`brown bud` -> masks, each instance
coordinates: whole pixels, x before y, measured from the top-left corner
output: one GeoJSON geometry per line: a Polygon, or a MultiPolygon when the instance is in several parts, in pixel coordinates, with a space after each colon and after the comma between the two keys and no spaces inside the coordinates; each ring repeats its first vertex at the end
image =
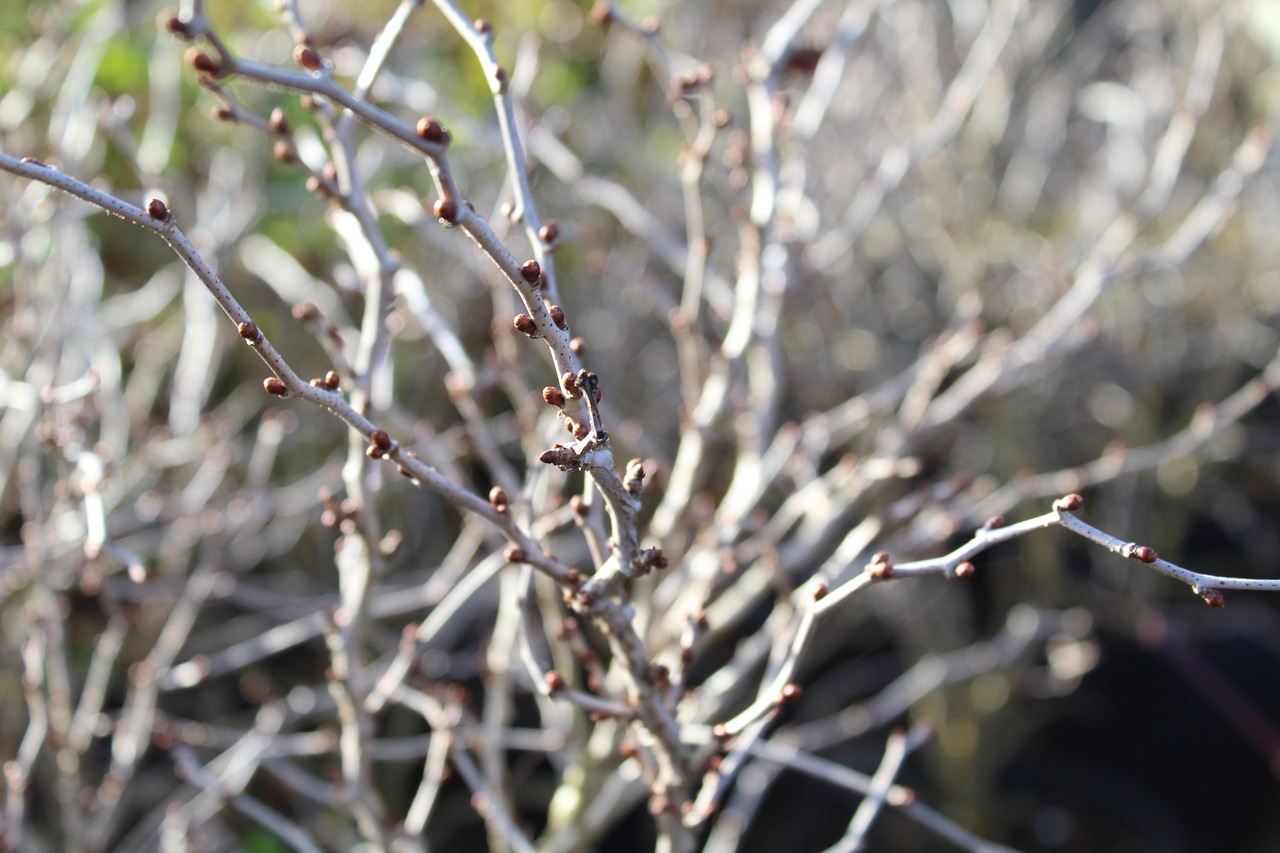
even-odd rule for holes
{"type": "Polygon", "coordinates": [[[1213,588],[1202,588],[1198,586],[1194,586],[1192,590],[1201,597],[1209,606],[1217,608],[1225,606],[1225,598],[1220,590],[1213,588]]]}
{"type": "Polygon", "coordinates": [[[296,162],[296,158],[292,146],[284,140],[277,140],[273,146],[273,156],[278,162],[286,164],[292,164],[296,162]]]}
{"type": "Polygon", "coordinates": [[[779,701],[783,703],[792,702],[796,701],[801,698],[803,691],[801,687],[794,683],[787,683],[782,689],[780,694],[779,701]]]}
{"type": "Polygon", "coordinates": [[[1156,562],[1158,558],[1156,551],[1148,546],[1141,546],[1134,543],[1127,543],[1122,549],[1123,556],[1148,564],[1156,562]]]}
{"type": "Polygon", "coordinates": [[[264,390],[268,393],[282,397],[287,394],[287,387],[283,381],[277,377],[269,377],[263,381],[264,390]]]}
{"type": "Polygon", "coordinates": [[[576,453],[571,449],[557,444],[553,448],[543,451],[539,457],[539,461],[565,469],[573,469],[578,467],[578,459],[576,453]]]}
{"type": "Polygon", "coordinates": [[[1006,519],[1002,516],[997,515],[991,517],[984,523],[983,528],[985,530],[993,530],[1001,528],[1006,525],[1006,519]]]}
{"type": "Polygon", "coordinates": [[[968,561],[963,561],[957,565],[953,571],[954,577],[961,580],[972,578],[976,572],[974,565],[968,561]]]}
{"type": "Polygon", "coordinates": [[[392,446],[392,441],[388,433],[382,429],[374,429],[370,434],[369,438],[372,444],[384,452],[390,450],[392,446]]]}
{"type": "Polygon", "coordinates": [[[311,322],[317,320],[320,316],[320,312],[317,306],[311,302],[303,302],[295,305],[292,310],[292,316],[296,319],[302,322],[311,322]]]}
{"type": "Polygon", "coordinates": [[[824,582],[819,581],[814,587],[813,592],[813,598],[815,602],[820,601],[829,594],[829,586],[824,582]]]}
{"type": "Polygon", "coordinates": [[[290,127],[286,116],[282,109],[278,107],[273,109],[269,119],[269,128],[274,134],[284,135],[290,132],[290,127]]]}
{"type": "Polygon", "coordinates": [[[323,66],[322,60],[318,52],[313,48],[306,44],[298,44],[293,51],[293,57],[296,63],[306,70],[313,72],[317,72],[321,70],[323,66]]]}
{"type": "Polygon", "coordinates": [[[335,391],[339,389],[341,382],[340,375],[336,372],[331,370],[327,372],[324,378],[324,381],[327,388],[335,391]]]}
{"type": "Polygon", "coordinates": [[[893,577],[895,573],[894,567],[888,563],[875,563],[870,566],[870,571],[873,577],[879,580],[887,580],[893,577]]]}
{"type": "Polygon", "coordinates": [[[505,201],[500,205],[499,212],[502,217],[511,220],[515,213],[515,205],[509,201],[505,201]]]}
{"type": "Polygon", "coordinates": [[[456,203],[452,199],[442,197],[435,202],[433,208],[433,213],[442,223],[449,224],[455,224],[458,220],[458,208],[456,203]]]}
{"type": "Polygon", "coordinates": [[[419,137],[429,142],[442,145],[447,144],[452,137],[437,119],[425,115],[416,123],[416,132],[419,137]]]}
{"type": "Polygon", "coordinates": [[[585,424],[579,423],[570,418],[566,419],[566,426],[576,439],[581,440],[586,438],[590,433],[589,427],[585,424]]]}
{"type": "Polygon", "coordinates": [[[544,680],[550,692],[555,693],[565,688],[566,682],[563,676],[559,672],[553,671],[548,671],[544,676],[544,680]]]}
{"type": "Polygon", "coordinates": [[[565,582],[572,587],[577,587],[582,583],[583,579],[581,571],[576,568],[571,567],[566,571],[565,582]]]}
{"type": "Polygon", "coordinates": [[[558,230],[558,226],[553,220],[543,225],[539,230],[539,237],[544,244],[550,246],[556,243],[559,235],[558,230]]]}
{"type": "Polygon", "coordinates": [[[1053,504],[1053,508],[1058,511],[1073,512],[1081,508],[1084,503],[1083,497],[1078,494],[1073,493],[1060,498],[1053,504]]]}
{"type": "Polygon", "coordinates": [[[553,386],[546,386],[543,390],[542,397],[547,404],[559,408],[563,408],[566,402],[563,392],[559,389],[553,386]]]}
{"type": "Polygon", "coordinates": [[[182,20],[170,9],[162,11],[159,17],[159,21],[166,31],[185,40],[190,38],[190,30],[188,24],[182,20]]]}
{"type": "Polygon", "coordinates": [[[530,284],[537,282],[541,274],[541,268],[537,261],[531,259],[523,263],[520,268],[520,272],[523,279],[530,284]]]}
{"type": "Polygon", "coordinates": [[[589,512],[590,506],[581,495],[573,495],[570,500],[569,504],[571,512],[579,518],[585,518],[589,512]]]}
{"type": "Polygon", "coordinates": [[[259,328],[251,321],[246,321],[238,324],[237,329],[239,335],[247,341],[252,342],[258,340],[261,335],[259,328]]]}
{"type": "Polygon", "coordinates": [[[890,557],[888,551],[879,551],[874,554],[871,559],[871,564],[890,564],[890,557]]]}
{"type": "Polygon", "coordinates": [[[155,197],[148,199],[147,206],[147,213],[151,218],[159,220],[164,220],[168,218],[170,214],[166,205],[160,198],[155,197]]]}
{"type": "Polygon", "coordinates": [[[224,105],[219,105],[211,108],[211,115],[216,119],[220,121],[229,121],[234,120],[235,114],[231,109],[224,105]]]}
{"type": "Polygon", "coordinates": [[[485,19],[482,18],[474,20],[473,25],[475,32],[481,35],[489,35],[492,31],[492,25],[485,19]]]}
{"type": "Polygon", "coordinates": [[[505,490],[499,486],[493,486],[489,492],[488,499],[491,505],[499,512],[504,513],[508,511],[509,507],[509,496],[505,490]]]}
{"type": "Polygon", "coordinates": [[[497,92],[500,94],[506,94],[509,76],[505,68],[499,66],[494,71],[494,79],[497,85],[497,92]]]}
{"type": "Polygon", "coordinates": [[[579,336],[571,339],[569,345],[571,350],[576,354],[580,356],[584,355],[586,351],[586,347],[584,339],[579,336]]]}
{"type": "Polygon", "coordinates": [[[385,455],[384,451],[375,445],[371,444],[366,447],[365,454],[369,459],[381,459],[385,455]]]}
{"type": "Polygon", "coordinates": [[[566,371],[561,378],[561,384],[566,396],[572,399],[578,398],[579,394],[579,390],[576,376],[574,373],[566,371]]]}
{"type": "Polygon", "coordinates": [[[640,562],[643,567],[647,569],[655,569],[659,570],[666,569],[669,565],[669,559],[661,549],[656,547],[647,549],[640,555],[640,562]]]}
{"type": "Polygon", "coordinates": [[[523,563],[527,561],[527,555],[524,550],[514,545],[510,545],[504,551],[504,558],[507,562],[514,563],[523,563]]]}
{"type": "Polygon", "coordinates": [[[216,77],[220,75],[220,69],[217,63],[202,49],[193,46],[187,50],[184,56],[184,60],[188,66],[199,72],[216,77]]]}
{"type": "Polygon", "coordinates": [[[538,335],[537,327],[535,322],[531,316],[525,313],[519,313],[513,320],[513,325],[516,330],[532,338],[538,335]]]}
{"type": "Polygon", "coordinates": [[[562,330],[567,328],[563,309],[558,304],[551,304],[548,309],[549,315],[556,326],[562,330]]]}

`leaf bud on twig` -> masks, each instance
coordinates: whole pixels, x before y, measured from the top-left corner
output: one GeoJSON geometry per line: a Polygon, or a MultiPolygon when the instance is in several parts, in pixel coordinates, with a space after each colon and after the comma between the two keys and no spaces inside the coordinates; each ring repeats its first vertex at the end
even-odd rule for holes
{"type": "Polygon", "coordinates": [[[553,221],[549,221],[539,229],[539,238],[548,247],[554,246],[558,240],[559,232],[558,225],[553,221]]]}
{"type": "Polygon", "coordinates": [[[442,197],[435,202],[433,206],[433,213],[440,220],[442,224],[453,225],[458,221],[458,208],[456,202],[452,199],[442,197]]]}
{"type": "Polygon", "coordinates": [[[418,136],[426,141],[442,145],[449,144],[452,135],[435,118],[428,116],[423,116],[418,121],[415,129],[418,136]]]}
{"type": "Polygon", "coordinates": [[[339,374],[335,371],[329,370],[324,377],[325,386],[330,390],[336,391],[340,388],[341,380],[339,374]]]}
{"type": "Polygon", "coordinates": [[[1122,548],[1122,552],[1123,556],[1148,564],[1156,562],[1158,558],[1156,551],[1148,546],[1141,546],[1134,543],[1127,543],[1122,548]]]}
{"type": "Polygon", "coordinates": [[[1078,510],[1084,505],[1084,500],[1082,496],[1073,493],[1060,498],[1053,504],[1053,508],[1058,511],[1073,512],[1078,510]]]}
{"type": "Polygon", "coordinates": [[[1211,607],[1220,608],[1225,606],[1225,598],[1220,590],[1213,588],[1202,588],[1197,585],[1192,587],[1193,591],[1198,595],[1211,607]]]}
{"type": "Polygon", "coordinates": [[[555,325],[562,330],[566,330],[567,326],[563,309],[557,304],[551,304],[548,309],[548,313],[555,325]]]}
{"type": "Polygon", "coordinates": [[[559,408],[563,408],[566,402],[563,392],[559,389],[553,386],[545,386],[542,392],[542,399],[549,405],[559,408]]]}
{"type": "Polygon", "coordinates": [[[239,336],[248,342],[252,343],[258,340],[261,335],[259,328],[251,321],[246,321],[238,324],[237,329],[239,336]]]}
{"type": "Polygon", "coordinates": [[[962,580],[971,578],[976,574],[976,570],[973,564],[969,561],[962,561],[953,569],[953,576],[958,579],[962,580]]]}
{"type": "Polygon", "coordinates": [[[535,322],[531,316],[525,313],[520,313],[515,316],[513,323],[514,328],[519,332],[533,338],[537,337],[538,333],[537,327],[535,322]]]}
{"type": "Polygon", "coordinates": [[[293,53],[293,58],[298,65],[310,72],[317,72],[321,70],[323,66],[323,62],[318,52],[308,44],[303,43],[295,46],[293,53]]]}
{"type": "Polygon", "coordinates": [[[147,211],[149,216],[154,219],[161,220],[165,220],[169,218],[170,213],[164,201],[157,197],[153,197],[148,200],[147,205],[147,211]]]}
{"type": "Polygon", "coordinates": [[[793,702],[799,700],[803,694],[803,689],[798,685],[792,682],[784,685],[780,692],[779,701],[780,704],[793,702]]]}
{"type": "Polygon", "coordinates": [[[561,384],[566,396],[571,399],[577,399],[579,395],[579,390],[576,376],[574,373],[566,371],[561,378],[561,384]]]}
{"type": "Polygon", "coordinates": [[[520,268],[520,272],[523,279],[530,284],[537,283],[541,274],[541,267],[537,261],[532,259],[524,262],[520,268]]]}
{"type": "Polygon", "coordinates": [[[819,581],[813,588],[813,599],[815,602],[820,601],[829,594],[829,588],[827,583],[819,581]]]}
{"type": "Polygon", "coordinates": [[[199,72],[215,77],[221,76],[221,68],[208,53],[201,49],[193,46],[187,50],[184,56],[184,60],[188,66],[199,72]]]}
{"type": "Polygon", "coordinates": [[[523,563],[527,562],[527,555],[524,550],[514,545],[510,545],[504,551],[503,555],[505,560],[510,563],[523,563]]]}
{"type": "Polygon", "coordinates": [[[509,509],[509,494],[500,486],[495,486],[489,491],[488,500],[492,507],[500,513],[506,513],[509,509]]]}
{"type": "Polygon", "coordinates": [[[554,694],[564,689],[566,685],[566,682],[563,675],[553,670],[545,673],[544,680],[550,693],[554,694]]]}
{"type": "Polygon", "coordinates": [[[473,21],[473,27],[476,33],[485,36],[492,34],[492,26],[488,20],[480,18],[473,21]]]}
{"type": "Polygon", "coordinates": [[[572,352],[579,356],[585,355],[586,350],[586,345],[584,339],[578,336],[571,339],[569,345],[572,352]]]}
{"type": "Polygon", "coordinates": [[[264,379],[263,384],[264,390],[268,393],[277,396],[284,397],[287,393],[287,386],[280,378],[272,376],[264,379]]]}
{"type": "Polygon", "coordinates": [[[272,110],[269,120],[269,127],[272,132],[279,135],[289,134],[290,128],[286,115],[281,108],[277,107],[272,110]]]}

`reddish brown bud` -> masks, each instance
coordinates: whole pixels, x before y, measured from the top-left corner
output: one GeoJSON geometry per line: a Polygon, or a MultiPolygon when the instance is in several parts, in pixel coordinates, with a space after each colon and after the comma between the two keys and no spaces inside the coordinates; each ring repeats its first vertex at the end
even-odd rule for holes
{"type": "Polygon", "coordinates": [[[537,261],[531,259],[523,263],[520,268],[520,272],[523,279],[530,284],[536,283],[541,275],[541,268],[537,261]]]}
{"type": "Polygon", "coordinates": [[[235,117],[234,112],[229,108],[224,105],[219,105],[211,108],[211,115],[216,119],[220,121],[232,121],[235,117]]]}
{"type": "Polygon", "coordinates": [[[1073,512],[1081,508],[1084,503],[1083,497],[1078,494],[1073,493],[1060,498],[1053,504],[1053,508],[1058,511],[1073,512]]]}
{"type": "Polygon", "coordinates": [[[238,324],[237,329],[239,335],[247,341],[252,342],[257,341],[261,335],[259,328],[251,321],[246,321],[238,324]]]}
{"type": "Polygon", "coordinates": [[[886,580],[892,578],[895,573],[894,567],[888,563],[873,563],[870,567],[870,571],[873,577],[879,580],[886,580]]]}
{"type": "Polygon", "coordinates": [[[217,63],[202,49],[193,46],[187,50],[184,56],[184,60],[188,66],[199,72],[219,77],[220,69],[217,63]]]}
{"type": "Polygon", "coordinates": [[[794,683],[788,683],[782,687],[779,699],[783,703],[794,702],[801,698],[803,691],[801,687],[794,683]]]}
{"type": "Polygon", "coordinates": [[[577,455],[570,449],[557,444],[553,448],[543,451],[539,457],[539,461],[567,469],[576,468],[578,463],[577,455]]]}
{"type": "Polygon", "coordinates": [[[365,454],[369,459],[381,459],[385,455],[384,451],[375,445],[371,444],[366,447],[365,454]]]}
{"type": "Polygon", "coordinates": [[[485,19],[482,18],[474,20],[473,25],[475,32],[481,35],[489,35],[492,31],[492,25],[485,19]]]}
{"type": "Polygon", "coordinates": [[[549,221],[539,229],[539,237],[544,244],[550,246],[556,243],[558,239],[559,233],[558,225],[553,221],[549,221]]]}
{"type": "Polygon", "coordinates": [[[286,116],[282,109],[278,107],[273,109],[269,119],[269,128],[274,134],[284,135],[290,132],[290,127],[286,116]]]}
{"type": "Polygon", "coordinates": [[[493,486],[489,492],[488,499],[491,505],[499,512],[506,513],[509,508],[509,495],[501,486],[493,486]]]}
{"type": "Polygon", "coordinates": [[[561,378],[561,384],[566,396],[572,399],[576,399],[579,395],[579,390],[575,373],[566,371],[561,378]]]}
{"type": "Polygon", "coordinates": [[[330,390],[338,390],[341,383],[340,375],[336,372],[331,370],[327,372],[324,378],[325,386],[330,390]]]}
{"type": "Polygon", "coordinates": [[[183,21],[170,9],[161,12],[159,16],[159,20],[164,29],[170,33],[181,38],[186,39],[190,38],[190,31],[187,23],[183,21]]]}
{"type": "Polygon", "coordinates": [[[388,433],[382,429],[374,429],[370,434],[369,438],[372,444],[384,452],[391,449],[392,445],[392,441],[388,433]]]}
{"type": "Polygon", "coordinates": [[[277,377],[269,377],[263,381],[263,386],[265,391],[270,394],[282,397],[287,394],[287,387],[283,381],[277,377]]]}
{"type": "Polygon", "coordinates": [[[532,338],[537,336],[538,333],[536,324],[532,317],[524,312],[516,315],[513,321],[514,328],[519,332],[532,338]]]}
{"type": "Polygon", "coordinates": [[[572,338],[569,345],[571,350],[576,354],[580,356],[584,355],[586,351],[586,347],[584,339],[581,336],[572,338]]]}
{"type": "Polygon", "coordinates": [[[514,545],[510,545],[504,551],[504,558],[507,562],[514,563],[523,563],[527,561],[527,555],[524,550],[514,545]]]}
{"type": "Polygon", "coordinates": [[[506,94],[509,76],[505,68],[498,66],[494,72],[494,79],[497,85],[497,92],[500,94],[506,94]]]}
{"type": "Polygon", "coordinates": [[[563,331],[567,328],[563,309],[558,304],[551,304],[548,309],[548,313],[555,325],[563,331]]]}
{"type": "Polygon", "coordinates": [[[638,753],[638,749],[635,744],[629,741],[624,741],[619,748],[619,753],[622,758],[627,759],[634,758],[638,753]]]}
{"type": "Polygon", "coordinates": [[[890,557],[888,551],[879,551],[874,554],[871,559],[871,564],[890,564],[890,557]]]}
{"type": "Polygon", "coordinates": [[[321,70],[323,66],[322,60],[318,52],[313,48],[306,44],[299,44],[294,48],[293,55],[295,62],[303,68],[311,72],[317,72],[321,70]]]}
{"type": "Polygon", "coordinates": [[[1148,546],[1141,546],[1134,543],[1127,543],[1122,550],[1123,555],[1129,558],[1148,564],[1156,562],[1158,558],[1156,551],[1148,546]]]}
{"type": "Polygon", "coordinates": [[[976,572],[974,565],[968,561],[963,561],[957,565],[953,571],[954,577],[961,580],[972,578],[976,572]]]}
{"type": "Polygon", "coordinates": [[[553,671],[548,671],[544,676],[544,680],[550,692],[555,693],[565,688],[566,682],[563,676],[559,672],[553,671]]]}
{"type": "Polygon", "coordinates": [[[712,734],[715,739],[722,742],[727,741],[732,735],[726,726],[722,724],[715,724],[712,729],[712,734]]]}
{"type": "Polygon", "coordinates": [[[154,219],[160,220],[164,220],[168,218],[170,214],[166,204],[159,198],[153,197],[148,200],[147,205],[147,211],[149,216],[154,219]]]}
{"type": "Polygon", "coordinates": [[[590,507],[586,500],[580,495],[573,495],[569,501],[570,508],[574,515],[580,518],[584,518],[588,515],[590,507]]]}
{"type": "Polygon", "coordinates": [[[502,217],[508,219],[512,219],[515,213],[515,205],[509,201],[505,201],[500,205],[499,212],[502,217]]]}
{"type": "Polygon", "coordinates": [[[829,586],[824,582],[819,581],[814,587],[813,592],[813,598],[815,602],[820,601],[829,594],[829,586]]]}
{"type": "Polygon", "coordinates": [[[988,530],[993,530],[1001,528],[1006,525],[1006,520],[1004,516],[997,515],[990,518],[983,524],[983,529],[988,530]]]}
{"type": "Polygon", "coordinates": [[[292,164],[296,162],[296,158],[292,146],[284,140],[278,140],[274,143],[272,152],[274,159],[281,163],[288,164],[292,164]]]}
{"type": "Polygon", "coordinates": [[[1201,597],[1209,606],[1217,608],[1225,606],[1225,599],[1220,590],[1213,588],[1202,588],[1198,586],[1193,586],[1193,591],[1201,597]]]}
{"type": "Polygon", "coordinates": [[[580,570],[576,568],[571,567],[566,571],[565,582],[572,587],[577,587],[583,582],[583,576],[580,570]]]}
{"type": "Polygon", "coordinates": [[[559,408],[563,408],[566,402],[563,392],[559,389],[552,386],[546,386],[543,390],[542,397],[547,404],[559,408]]]}
{"type": "Polygon", "coordinates": [[[455,224],[458,220],[458,208],[456,203],[451,199],[442,197],[435,202],[433,206],[433,213],[442,223],[451,224],[455,224]]]}
{"type": "Polygon", "coordinates": [[[450,141],[451,135],[434,117],[424,116],[416,123],[416,132],[419,137],[429,142],[443,145],[450,141]]]}
{"type": "Polygon", "coordinates": [[[577,594],[577,598],[581,606],[589,609],[594,605],[595,601],[594,595],[587,591],[582,591],[577,594]]]}
{"type": "Polygon", "coordinates": [[[640,556],[640,563],[646,569],[655,569],[659,570],[666,569],[669,565],[669,559],[661,549],[657,548],[648,548],[640,556]]]}

